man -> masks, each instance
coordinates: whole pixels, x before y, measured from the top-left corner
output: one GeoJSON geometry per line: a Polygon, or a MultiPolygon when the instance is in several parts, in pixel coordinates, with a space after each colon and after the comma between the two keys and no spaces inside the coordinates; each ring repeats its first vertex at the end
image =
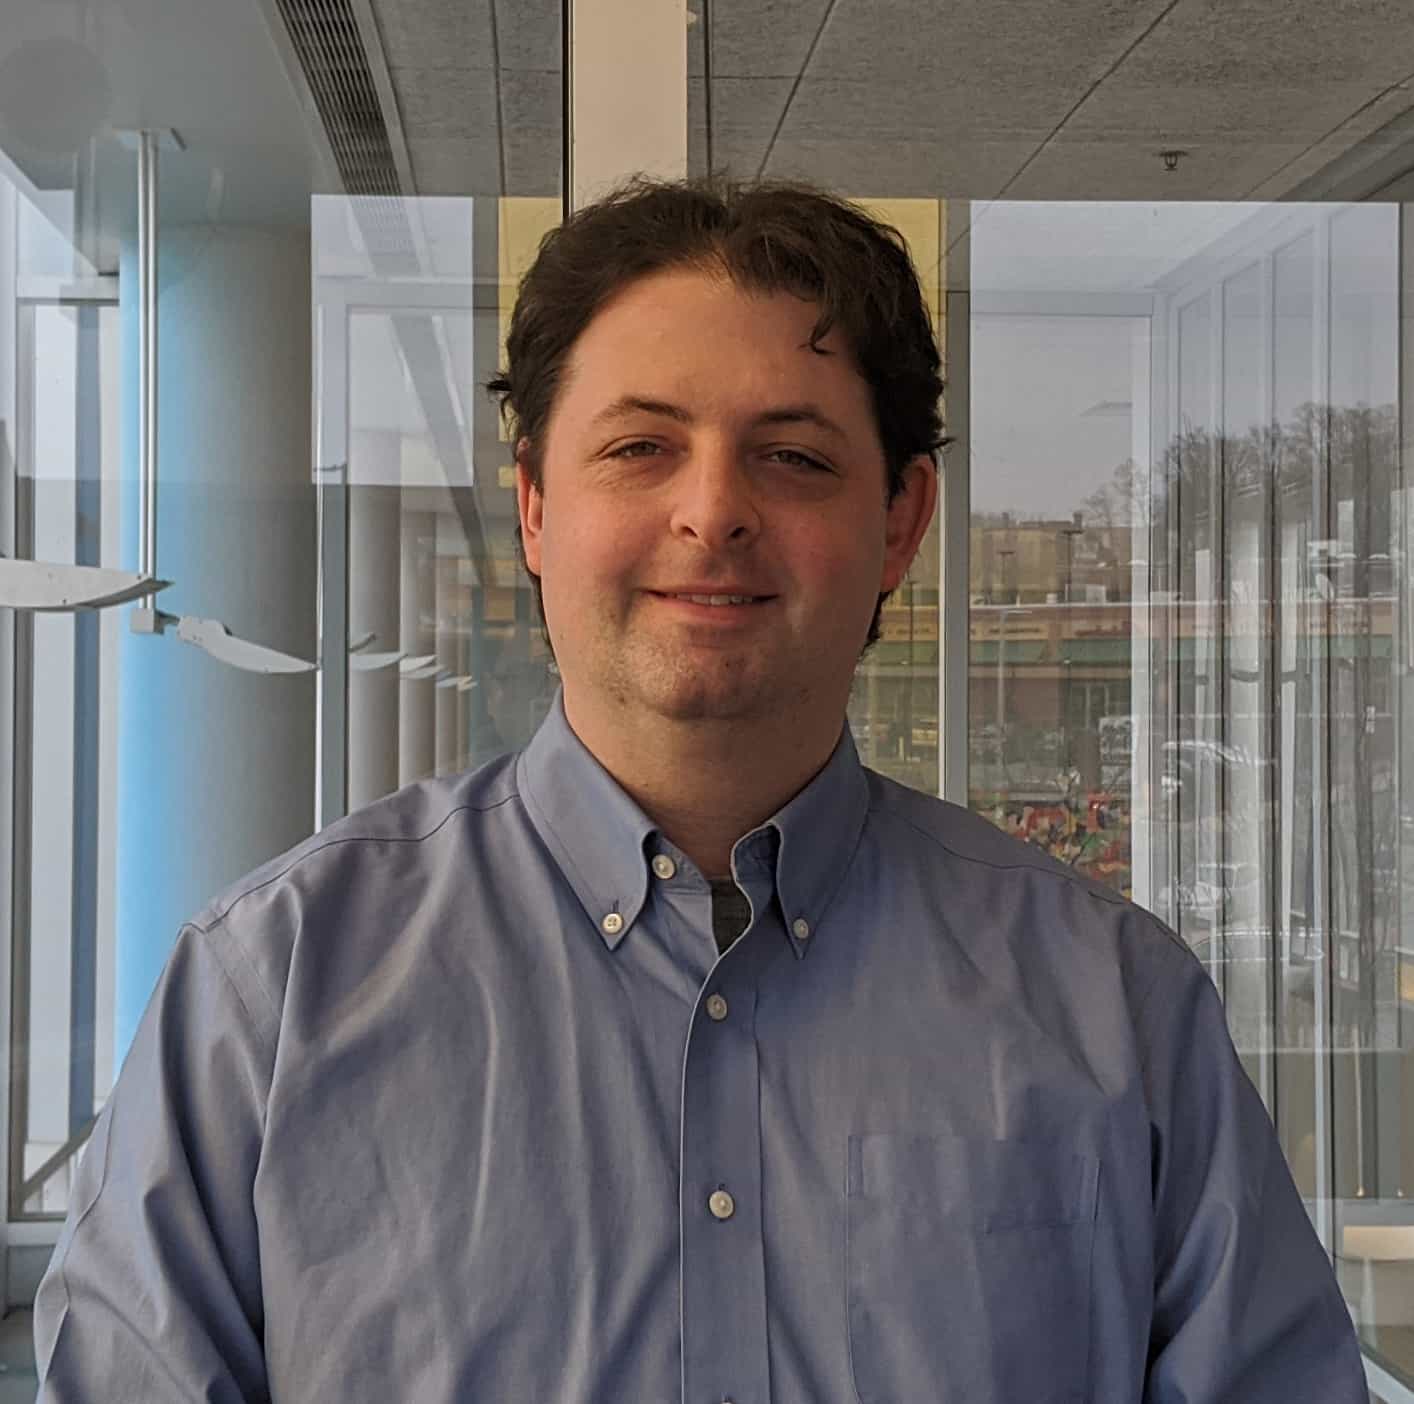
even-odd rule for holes
{"type": "Polygon", "coordinates": [[[901,241],[850,206],[800,188],[636,184],[575,216],[547,240],[521,288],[498,392],[515,423],[520,537],[562,678],[552,711],[528,747],[459,778],[417,785],[335,825],[226,892],[182,932],[88,1152],[36,1313],[43,1400],[635,1401],[744,1404],[947,1400],[976,1404],[1351,1404],[1366,1399],[1353,1327],[1262,1108],[1233,1051],[1215,989],[1187,948],[1144,912],[962,811],[861,768],[844,717],[854,667],[935,511],[939,364],[927,313],[901,241]]]}

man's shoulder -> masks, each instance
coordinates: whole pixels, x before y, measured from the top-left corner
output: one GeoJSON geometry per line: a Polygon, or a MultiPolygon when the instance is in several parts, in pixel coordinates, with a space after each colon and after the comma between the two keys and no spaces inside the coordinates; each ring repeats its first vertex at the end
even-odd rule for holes
{"type": "Polygon", "coordinates": [[[417,877],[421,865],[434,865],[444,858],[448,845],[461,843],[466,825],[495,812],[516,798],[515,763],[518,752],[502,754],[473,771],[416,781],[332,823],[241,877],[213,896],[187,923],[201,931],[245,925],[250,917],[264,915],[283,902],[306,902],[347,893],[367,878],[417,877]]]}
{"type": "Polygon", "coordinates": [[[1142,983],[1155,963],[1170,968],[1197,964],[1188,947],[1162,920],[1115,888],[1053,856],[1038,845],[1002,830],[985,815],[901,784],[869,769],[870,817],[882,826],[881,841],[890,851],[933,869],[952,900],[967,894],[969,908],[994,914],[1000,924],[1008,913],[1016,914],[1032,950],[1036,941],[1074,941],[1119,957],[1142,983]]]}
{"type": "Polygon", "coordinates": [[[1123,894],[1052,856],[1039,846],[1004,831],[985,816],[960,805],[901,784],[873,770],[866,770],[870,788],[870,812],[882,821],[897,826],[898,835],[911,829],[923,853],[931,850],[973,870],[979,880],[986,880],[988,874],[1036,877],[1056,881],[1107,904],[1122,907],[1130,904],[1123,894]]]}

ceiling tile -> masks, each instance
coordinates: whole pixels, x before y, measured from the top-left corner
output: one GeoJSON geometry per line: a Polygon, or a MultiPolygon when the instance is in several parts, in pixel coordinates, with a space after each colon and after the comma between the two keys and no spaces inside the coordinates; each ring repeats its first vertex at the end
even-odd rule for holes
{"type": "Polygon", "coordinates": [[[1156,153],[1138,148],[1130,140],[1063,136],[1055,140],[1006,191],[1008,200],[1149,200],[1204,201],[1241,199],[1271,172],[1299,155],[1307,143],[1299,141],[1254,141],[1245,137],[1197,150],[1169,173],[1156,153]]]}
{"type": "Polygon", "coordinates": [[[765,172],[766,177],[808,180],[857,198],[989,198],[1034,150],[1034,142],[936,142],[876,141],[860,138],[831,141],[792,138],[778,141],[765,172]]]}
{"type": "MultiPolygon", "coordinates": [[[[719,78],[712,83],[712,168],[735,179],[753,178],[768,147],[778,119],[792,88],[791,79],[769,78],[719,78]]],[[[704,80],[689,78],[689,144],[691,169],[706,169],[704,80]]]]}
{"type": "Polygon", "coordinates": [[[966,81],[975,87],[1005,85],[1013,97],[1035,88],[1079,96],[1113,64],[1163,9],[1168,0],[1118,4],[1113,0],[1005,0],[950,0],[945,6],[933,0],[838,0],[811,62],[808,78],[874,78],[908,88],[927,76],[937,88],[943,80],[966,81]]]}
{"type": "Polygon", "coordinates": [[[1291,84],[1217,84],[1209,88],[1175,83],[1136,84],[1122,70],[1075,113],[1064,128],[1067,134],[1127,139],[1140,148],[1157,143],[1192,149],[1245,137],[1319,140],[1352,113],[1379,95],[1367,82],[1324,83],[1314,88],[1291,84]]]}
{"type": "Polygon", "coordinates": [[[563,131],[561,117],[564,78],[560,72],[515,71],[502,73],[502,111],[507,195],[555,197],[561,194],[563,131]]]}
{"type": "Polygon", "coordinates": [[[505,157],[506,176],[504,194],[515,197],[560,198],[563,192],[562,151],[559,142],[545,139],[544,134],[535,132],[512,132],[507,135],[505,157]]]}
{"type": "Polygon", "coordinates": [[[1120,70],[1127,79],[1176,86],[1306,86],[1315,92],[1332,83],[1364,82],[1377,89],[1402,80],[1414,71],[1414,25],[1408,0],[1361,0],[1357,3],[1334,4],[1327,0],[1182,0],[1120,70]]]}
{"type": "Polygon", "coordinates": [[[418,195],[495,195],[500,193],[499,155],[494,132],[477,138],[414,138],[407,142],[418,195]]]}
{"type": "MultiPolygon", "coordinates": [[[[737,78],[723,77],[715,79],[712,85],[712,119],[714,131],[735,134],[758,134],[769,139],[793,87],[793,80],[774,78],[737,78]]],[[[700,91],[702,80],[695,80],[700,91]]]]}
{"type": "MultiPolygon", "coordinates": [[[[794,77],[802,67],[830,0],[705,0],[713,76],[743,77],[794,77]]],[[[700,7],[704,0],[693,0],[695,7],[700,7]]]]}
{"type": "Polygon", "coordinates": [[[397,97],[402,125],[407,136],[427,139],[495,136],[497,128],[496,73],[481,70],[392,68],[390,74],[397,97]]]}
{"type": "Polygon", "coordinates": [[[501,78],[502,119],[507,132],[534,131],[553,135],[557,143],[562,129],[563,78],[560,72],[538,71],[505,72],[501,78]]]}
{"type": "Polygon", "coordinates": [[[782,137],[825,140],[864,136],[876,141],[973,140],[1044,138],[1064,115],[1071,101],[1068,95],[1040,87],[1001,94],[976,74],[952,83],[936,73],[919,73],[902,80],[852,80],[807,78],[800,85],[790,105],[782,137]]]}
{"type": "Polygon", "coordinates": [[[563,59],[562,10],[560,0],[491,0],[494,12],[500,65],[504,71],[560,71],[563,59]]]}
{"type": "MultiPolygon", "coordinates": [[[[1283,170],[1293,181],[1310,175],[1311,147],[1327,160],[1369,129],[1356,115],[1414,68],[1414,32],[1406,0],[1363,0],[1355,6],[1312,0],[1183,0],[1166,12],[1167,0],[947,0],[837,0],[790,106],[765,174],[794,174],[875,194],[986,198],[997,194],[1065,121],[1065,127],[1007,193],[1076,198],[1156,198],[1278,193],[1283,170]],[[1156,151],[1170,144],[1194,153],[1167,181],[1156,151]]],[[[559,5],[542,0],[373,0],[379,11],[405,129],[443,181],[475,165],[451,143],[494,135],[493,92],[471,75],[486,68],[493,3],[505,85],[502,100],[506,179],[522,193],[556,194],[561,156],[559,5]]],[[[704,40],[711,43],[713,164],[742,179],[754,176],[831,0],[688,0],[702,20],[688,29],[690,165],[705,165],[704,40]]],[[[1413,86],[1373,104],[1381,110],[1414,102],[1413,86]]]]}
{"type": "Polygon", "coordinates": [[[389,67],[430,69],[453,68],[490,70],[495,67],[490,18],[490,0],[370,0],[389,67]]]}
{"type": "Polygon", "coordinates": [[[715,171],[731,180],[748,181],[757,179],[767,147],[766,140],[756,134],[743,132],[731,133],[717,133],[714,138],[712,156],[715,171]]]}

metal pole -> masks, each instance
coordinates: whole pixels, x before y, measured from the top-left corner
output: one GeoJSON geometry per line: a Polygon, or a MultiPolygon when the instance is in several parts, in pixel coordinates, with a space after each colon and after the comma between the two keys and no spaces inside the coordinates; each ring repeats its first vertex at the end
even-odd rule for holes
{"type": "MultiPolygon", "coordinates": [[[[138,182],[139,388],[140,539],[139,570],[144,577],[156,576],[157,511],[156,497],[157,475],[156,435],[157,431],[157,241],[156,234],[158,179],[157,135],[151,129],[140,132],[138,182]]],[[[155,595],[144,596],[141,607],[151,610],[155,607],[155,595]]]]}

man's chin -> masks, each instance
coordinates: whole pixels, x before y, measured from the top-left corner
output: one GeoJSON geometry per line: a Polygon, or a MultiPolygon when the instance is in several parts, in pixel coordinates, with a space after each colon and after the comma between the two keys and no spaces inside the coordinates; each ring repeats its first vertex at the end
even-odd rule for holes
{"type": "Polygon", "coordinates": [[[728,688],[699,687],[683,687],[660,695],[660,710],[665,714],[674,714],[684,719],[717,717],[724,719],[754,714],[759,697],[755,689],[745,689],[739,686],[728,688]]]}
{"type": "Polygon", "coordinates": [[[648,680],[642,678],[638,689],[646,705],[665,719],[684,722],[701,721],[746,721],[761,715],[763,708],[762,688],[757,678],[710,678],[704,669],[701,674],[648,680]]]}

